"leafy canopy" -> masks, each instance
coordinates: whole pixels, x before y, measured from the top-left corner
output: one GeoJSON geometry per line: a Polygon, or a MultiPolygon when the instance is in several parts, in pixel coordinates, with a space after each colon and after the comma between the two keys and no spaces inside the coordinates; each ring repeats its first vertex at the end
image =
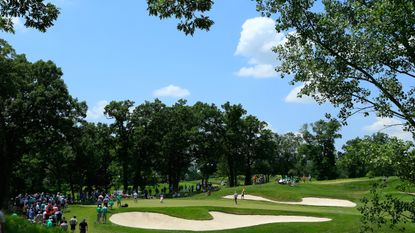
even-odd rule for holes
{"type": "Polygon", "coordinates": [[[56,6],[51,3],[46,3],[42,0],[27,0],[23,1],[11,0],[0,0],[0,31],[2,31],[14,33],[14,26],[13,18],[23,18],[25,26],[37,29],[42,32],[45,32],[49,27],[53,26],[54,22],[57,18],[59,14],[59,10],[56,6]]]}

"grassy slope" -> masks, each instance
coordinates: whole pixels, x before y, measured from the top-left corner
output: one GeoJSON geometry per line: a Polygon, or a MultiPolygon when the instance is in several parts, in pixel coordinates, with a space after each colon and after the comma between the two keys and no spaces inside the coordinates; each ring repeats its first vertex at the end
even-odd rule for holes
{"type": "MultiPolygon", "coordinates": [[[[299,233],[304,232],[339,232],[350,233],[359,231],[359,212],[354,208],[319,207],[294,205],[283,205],[271,203],[255,201],[240,201],[236,207],[231,200],[222,199],[221,197],[233,193],[235,188],[226,188],[214,193],[209,197],[204,194],[197,195],[191,198],[172,199],[168,199],[161,205],[158,200],[140,200],[136,203],[130,200],[126,200],[130,207],[123,209],[113,209],[111,213],[130,211],[134,211],[157,212],[188,219],[206,220],[211,218],[208,212],[213,210],[231,213],[246,214],[273,214],[296,215],[319,216],[334,219],[330,222],[318,223],[279,223],[262,225],[253,227],[222,231],[219,232],[282,232],[286,233],[293,232],[299,233]]],[[[346,199],[357,202],[369,189],[372,181],[365,179],[353,179],[349,180],[342,180],[327,182],[314,182],[310,184],[301,184],[295,187],[291,187],[271,183],[262,185],[249,186],[245,187],[248,194],[258,195],[276,200],[293,201],[298,200],[302,197],[326,197],[346,199]]],[[[79,219],[86,218],[90,226],[90,233],[125,233],[148,232],[169,232],[171,231],[164,231],[136,229],[118,226],[110,223],[98,225],[94,223],[96,217],[95,212],[95,206],[73,206],[64,214],[68,218],[73,215],[77,215],[79,219]]],[[[394,188],[400,183],[395,179],[391,179],[386,191],[395,195],[411,198],[412,197],[400,193],[394,188]]],[[[408,224],[408,232],[415,232],[415,226],[408,224]]],[[[383,232],[394,232],[393,230],[385,229],[383,232]]],[[[240,193],[242,186],[236,189],[240,193]]]]}

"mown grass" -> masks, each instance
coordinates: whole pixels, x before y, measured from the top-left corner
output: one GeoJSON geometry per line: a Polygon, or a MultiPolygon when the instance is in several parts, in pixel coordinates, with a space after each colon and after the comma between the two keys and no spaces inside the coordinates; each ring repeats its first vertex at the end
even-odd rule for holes
{"type": "MultiPolygon", "coordinates": [[[[202,194],[187,198],[165,199],[164,204],[155,199],[134,201],[130,200],[124,200],[129,204],[129,208],[116,208],[110,211],[110,215],[115,213],[132,211],[155,212],[186,219],[203,220],[208,220],[212,218],[208,211],[218,211],[237,214],[282,215],[312,216],[329,218],[333,221],[318,223],[278,223],[221,231],[216,232],[244,233],[249,232],[269,233],[269,232],[298,233],[307,232],[311,233],[318,232],[354,233],[359,232],[360,224],[360,214],[356,208],[326,207],[278,204],[259,201],[240,200],[236,206],[232,200],[221,198],[232,193],[236,190],[239,194],[243,187],[236,188],[224,188],[210,196],[202,194]]],[[[298,201],[303,197],[321,197],[347,199],[355,202],[359,205],[359,200],[367,193],[375,179],[358,178],[360,179],[343,179],[343,180],[306,183],[293,187],[271,183],[260,185],[245,186],[247,193],[281,201],[298,201]]],[[[86,219],[89,225],[89,233],[115,233],[162,232],[186,232],[182,231],[148,230],[123,227],[111,223],[103,224],[96,224],[95,206],[72,206],[64,212],[67,219],[76,214],[79,220],[86,219]]],[[[396,187],[400,185],[400,180],[393,178],[388,181],[385,192],[402,197],[409,200],[414,197],[400,192],[396,187]]],[[[406,224],[407,232],[415,232],[415,224],[406,224]]],[[[385,228],[377,232],[385,233],[390,232],[397,232],[397,230],[385,228]]]]}

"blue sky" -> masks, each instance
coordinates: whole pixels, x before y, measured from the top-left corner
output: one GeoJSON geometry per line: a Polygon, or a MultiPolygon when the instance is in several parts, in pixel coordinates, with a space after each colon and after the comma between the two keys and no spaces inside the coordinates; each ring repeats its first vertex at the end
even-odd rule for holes
{"type": "MultiPolygon", "coordinates": [[[[17,32],[13,35],[0,32],[0,36],[10,42],[19,53],[25,53],[30,60],[52,60],[63,69],[65,81],[72,95],[80,100],[86,101],[90,109],[88,117],[89,121],[107,121],[102,114],[102,108],[108,101],[130,99],[138,104],[158,97],[166,103],[171,104],[181,97],[187,99],[190,104],[200,101],[221,105],[227,101],[234,103],[241,103],[248,112],[269,123],[271,128],[278,133],[294,132],[299,130],[304,123],[310,123],[323,118],[326,111],[334,114],[338,111],[328,104],[318,105],[307,98],[297,99],[295,93],[296,88],[288,84],[288,79],[283,80],[271,69],[278,62],[270,50],[271,46],[284,40],[284,35],[278,35],[273,29],[273,20],[259,18],[253,1],[229,0],[216,2],[210,15],[216,23],[209,32],[196,32],[192,38],[176,30],[176,20],[162,20],[148,15],[145,1],[127,0],[123,1],[73,0],[54,0],[61,9],[61,14],[54,27],[43,33],[22,27],[21,21],[15,19],[17,32]]],[[[338,147],[348,139],[372,133],[382,129],[386,123],[394,123],[395,119],[381,119],[374,116],[364,118],[361,114],[350,119],[349,125],[342,128],[343,139],[337,142],[338,147]]],[[[407,139],[411,137],[396,127],[384,131],[392,135],[407,139]]]]}

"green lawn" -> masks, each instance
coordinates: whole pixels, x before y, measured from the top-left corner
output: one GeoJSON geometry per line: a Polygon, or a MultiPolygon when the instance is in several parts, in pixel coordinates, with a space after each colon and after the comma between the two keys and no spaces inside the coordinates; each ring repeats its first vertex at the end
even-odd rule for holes
{"type": "MultiPolygon", "coordinates": [[[[136,203],[131,200],[124,201],[129,204],[129,208],[114,208],[110,214],[129,211],[135,211],[156,212],[187,219],[204,220],[212,219],[208,211],[219,211],[238,214],[294,215],[324,217],[331,218],[333,221],[318,223],[277,223],[261,225],[252,227],[221,231],[218,232],[281,232],[285,233],[318,232],[354,233],[359,231],[360,223],[359,224],[360,214],[356,208],[326,207],[291,205],[278,204],[259,201],[251,201],[245,200],[239,201],[238,206],[234,205],[233,200],[223,199],[222,196],[231,194],[236,190],[239,194],[243,187],[225,188],[209,196],[202,194],[187,198],[166,199],[162,205],[157,199],[147,200],[140,200],[136,203]]],[[[272,183],[260,185],[245,186],[247,194],[257,195],[280,201],[294,201],[299,200],[303,197],[324,197],[346,199],[359,203],[359,199],[368,192],[373,181],[368,179],[346,179],[348,180],[327,181],[307,183],[302,183],[294,187],[272,183]]],[[[64,214],[68,218],[75,214],[80,220],[85,217],[89,225],[89,233],[120,233],[153,232],[174,232],[170,231],[137,229],[119,226],[111,223],[103,224],[95,224],[95,206],[71,206],[64,214]]],[[[386,192],[404,197],[408,199],[414,198],[395,190],[399,183],[398,179],[389,179],[386,192]]],[[[407,224],[408,232],[415,232],[415,224],[407,224]]],[[[395,231],[385,228],[383,232],[393,232],[395,231]]]]}

